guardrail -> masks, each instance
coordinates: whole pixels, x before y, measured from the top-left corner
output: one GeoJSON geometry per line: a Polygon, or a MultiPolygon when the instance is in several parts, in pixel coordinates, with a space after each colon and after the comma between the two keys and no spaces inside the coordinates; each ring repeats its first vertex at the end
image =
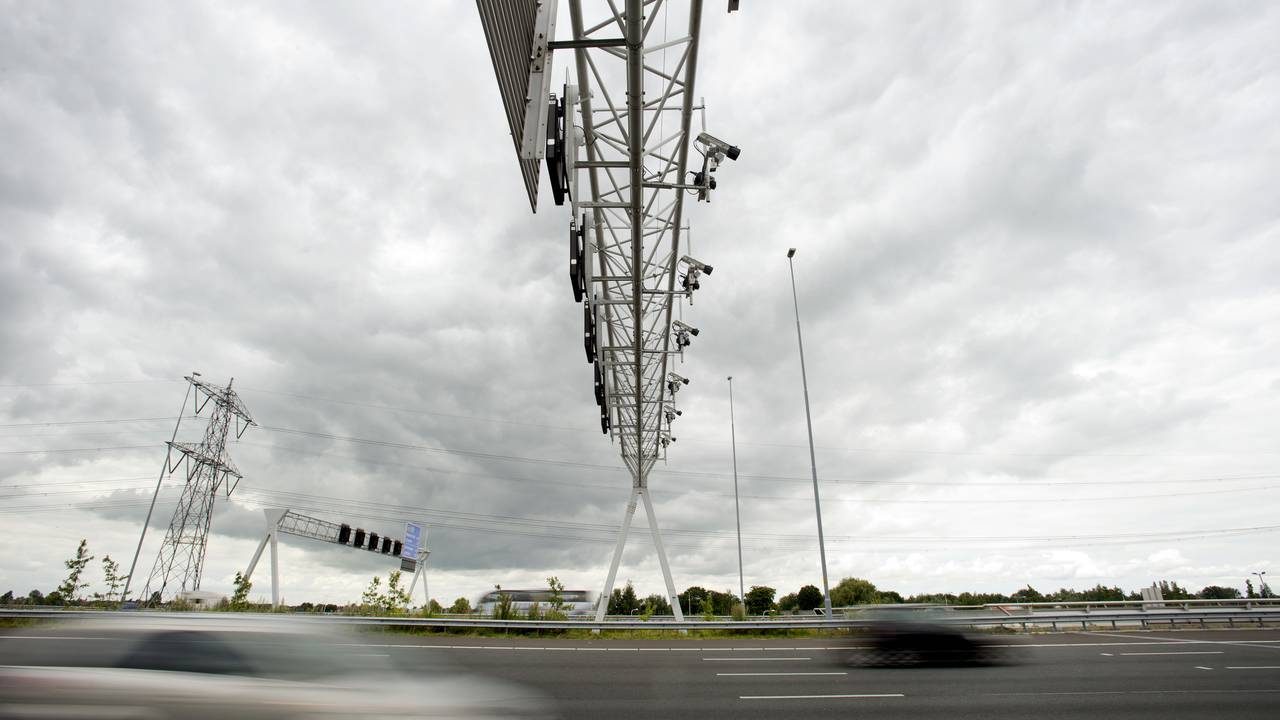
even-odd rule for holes
{"type": "MultiPolygon", "coordinates": [[[[123,616],[190,620],[197,618],[241,619],[246,622],[272,622],[287,618],[292,622],[334,622],[359,626],[412,627],[447,629],[499,629],[513,631],[559,630],[756,630],[817,629],[840,630],[873,627],[881,624],[882,620],[850,616],[829,618],[817,616],[770,619],[728,620],[686,619],[683,623],[672,620],[567,620],[563,621],[391,616],[369,616],[299,613],[220,613],[201,611],[186,612],[53,609],[0,609],[0,618],[119,618],[123,616]]],[[[1086,627],[1107,624],[1117,628],[1122,623],[1144,627],[1161,626],[1224,624],[1234,627],[1237,623],[1262,625],[1266,622],[1280,622],[1280,604],[1263,608],[1137,609],[1043,612],[1012,616],[988,613],[962,614],[941,618],[931,617],[927,621],[947,625],[981,628],[1018,627],[1024,630],[1049,627],[1056,630],[1065,625],[1086,627]]]]}

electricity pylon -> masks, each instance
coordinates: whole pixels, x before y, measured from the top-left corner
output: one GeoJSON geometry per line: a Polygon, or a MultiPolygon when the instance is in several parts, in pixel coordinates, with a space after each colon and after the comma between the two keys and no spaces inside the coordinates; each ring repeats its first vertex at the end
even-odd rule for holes
{"type": "Polygon", "coordinates": [[[220,488],[228,498],[243,476],[227,455],[226,444],[234,420],[237,440],[249,426],[257,425],[232,387],[233,378],[225,388],[201,380],[194,374],[186,377],[195,396],[195,411],[198,416],[211,401],[213,407],[203,439],[198,443],[169,441],[164,470],[171,476],[180,468],[184,469],[186,479],[182,494],[142,595],[148,604],[157,592],[161,598],[182,591],[199,589],[215,501],[220,488]]]}
{"type": "Polygon", "coordinates": [[[676,392],[690,381],[669,371],[669,357],[682,352],[698,330],[672,320],[673,300],[690,299],[711,267],[686,255],[685,198],[708,200],[716,185],[713,173],[724,158],[736,159],[740,150],[705,133],[692,135],[702,5],[701,0],[628,0],[624,3],[568,0],[572,39],[556,40],[557,0],[476,0],[531,205],[536,212],[539,160],[545,159],[556,205],[570,199],[570,276],[575,300],[584,303],[584,346],[587,362],[593,364],[602,431],[617,441],[633,484],[597,615],[604,615],[637,504],[643,502],[672,608],[678,620],[682,614],[649,494],[648,475],[671,444],[676,392]],[[556,50],[570,52],[573,61],[561,97],[551,94],[552,56],[556,50]],[[702,156],[690,164],[691,146],[702,156]]]}

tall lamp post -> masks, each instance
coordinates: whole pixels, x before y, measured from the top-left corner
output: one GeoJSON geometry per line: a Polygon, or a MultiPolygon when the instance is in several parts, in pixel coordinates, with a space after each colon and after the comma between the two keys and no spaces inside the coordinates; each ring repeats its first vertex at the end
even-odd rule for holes
{"type": "Polygon", "coordinates": [[[735,515],[737,527],[738,558],[740,581],[740,597],[744,610],[746,606],[742,554],[740,512],[738,489],[738,479],[736,463],[736,433],[734,423],[734,418],[732,384],[732,377],[728,375],[731,423],[731,439],[735,500],[735,515]]]}
{"type": "Polygon", "coordinates": [[[1251,573],[1254,575],[1258,576],[1260,583],[1259,592],[1260,596],[1265,598],[1269,593],[1264,577],[1267,571],[1265,571],[1251,573]]]}
{"type": "Polygon", "coordinates": [[[793,304],[795,308],[797,334],[802,374],[802,378],[812,473],[823,584],[824,605],[827,619],[832,617],[832,612],[825,552],[825,544],[821,514],[819,491],[809,398],[807,390],[807,378],[805,370],[802,337],[795,284],[793,259],[796,249],[791,247],[787,252],[793,293],[793,304]]]}

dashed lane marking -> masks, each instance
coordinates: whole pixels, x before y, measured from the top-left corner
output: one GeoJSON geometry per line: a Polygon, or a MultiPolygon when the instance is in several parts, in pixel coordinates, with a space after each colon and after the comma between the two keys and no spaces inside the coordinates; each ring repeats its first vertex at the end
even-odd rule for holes
{"type": "Polygon", "coordinates": [[[850,673],[716,673],[717,678],[781,678],[786,675],[786,678],[793,678],[800,675],[846,675],[850,673]]]}
{"type": "Polygon", "coordinates": [[[1266,669],[1280,669],[1280,666],[1226,666],[1225,670],[1226,669],[1231,670],[1243,670],[1266,669]]]}
{"type": "Polygon", "coordinates": [[[1212,670],[1212,668],[1203,666],[1195,666],[1195,669],[1204,670],[1212,670]]]}
{"type": "Polygon", "coordinates": [[[1123,656],[1145,656],[1168,655],[1197,655],[1220,654],[1224,654],[1224,651],[1170,651],[1166,652],[1142,652],[1120,653],[1123,656]]]}
{"type": "Polygon", "coordinates": [[[811,657],[764,657],[742,658],[730,658],[720,657],[718,658],[702,658],[703,661],[736,662],[755,662],[778,661],[810,661],[811,657]]]}
{"type": "Polygon", "coordinates": [[[740,700],[773,700],[796,699],[826,699],[849,698],[865,699],[880,698],[901,698],[906,696],[900,693],[882,693],[880,694],[833,694],[811,695],[775,695],[753,696],[740,696],[740,700]]]}

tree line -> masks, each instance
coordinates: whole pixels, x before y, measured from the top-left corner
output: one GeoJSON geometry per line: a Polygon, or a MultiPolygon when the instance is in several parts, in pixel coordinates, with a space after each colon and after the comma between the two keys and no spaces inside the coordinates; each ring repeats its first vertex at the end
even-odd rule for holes
{"type": "MultiPolygon", "coordinates": [[[[830,589],[832,607],[903,603],[922,604],[973,605],[1038,602],[1098,602],[1142,599],[1139,591],[1125,592],[1121,587],[1098,585],[1082,590],[1064,587],[1044,594],[1029,585],[1010,594],[985,592],[925,593],[905,597],[894,590],[882,590],[869,580],[847,576],[830,589]]],[[[779,598],[774,587],[758,585],[746,592],[745,600],[727,590],[722,592],[694,585],[677,595],[683,615],[736,616],[808,612],[824,605],[822,591],[809,583],[779,598]]],[[[121,575],[119,566],[109,555],[101,558],[105,592],[84,593],[90,586],[83,578],[85,570],[96,557],[89,553],[87,540],[81,539],[74,556],[63,563],[69,574],[57,587],[46,594],[35,588],[22,597],[11,590],[0,596],[2,605],[86,605],[111,606],[119,603],[127,575],[121,575]]],[[[384,586],[380,575],[372,579],[358,604],[345,605],[304,603],[294,609],[305,612],[353,612],[369,614],[407,614],[412,601],[402,584],[400,571],[390,573],[384,586]]],[[[665,595],[656,592],[641,598],[629,580],[623,588],[613,588],[606,611],[611,615],[670,616],[674,610],[665,595]]],[[[1164,600],[1266,598],[1276,596],[1266,584],[1256,590],[1251,580],[1246,580],[1244,595],[1237,588],[1209,585],[1196,592],[1166,579],[1156,583],[1164,600]]],[[[252,584],[237,572],[232,595],[221,609],[232,610],[262,609],[247,599],[252,584]]],[[[553,600],[547,607],[532,609],[538,618],[554,619],[563,616],[563,602],[556,602],[564,587],[555,576],[547,579],[553,600]]],[[[424,614],[470,614],[475,612],[467,598],[459,597],[447,609],[433,598],[420,612],[424,614]]],[[[500,606],[497,613],[512,614],[509,606],[505,612],[500,606]]]]}

